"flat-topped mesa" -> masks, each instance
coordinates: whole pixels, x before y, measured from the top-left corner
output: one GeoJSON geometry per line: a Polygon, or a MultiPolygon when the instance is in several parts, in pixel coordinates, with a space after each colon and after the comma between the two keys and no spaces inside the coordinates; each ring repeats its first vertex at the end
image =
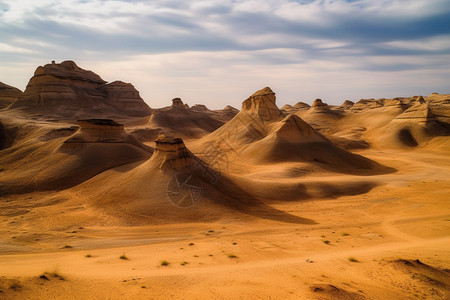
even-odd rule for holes
{"type": "Polygon", "coordinates": [[[22,95],[22,91],[16,88],[0,82],[0,109],[4,108],[8,106],[15,101],[22,95]]]}
{"type": "Polygon", "coordinates": [[[124,129],[124,125],[118,123],[113,120],[109,119],[88,119],[84,120],[77,120],[81,130],[85,131],[86,130],[116,130],[123,131],[124,129]]]}
{"type": "Polygon", "coordinates": [[[83,120],[78,120],[79,127],[80,127],[78,131],[64,142],[65,144],[80,143],[128,143],[128,135],[124,129],[124,125],[117,123],[110,119],[87,119],[83,120]]]}
{"type": "Polygon", "coordinates": [[[276,105],[276,98],[275,94],[269,87],[265,87],[265,88],[258,91],[253,94],[243,102],[242,107],[241,113],[246,113],[256,115],[263,121],[266,122],[278,121],[285,117],[276,105]]]}
{"type": "Polygon", "coordinates": [[[183,102],[180,98],[176,98],[172,99],[172,107],[179,107],[186,108],[186,107],[183,102]]]}
{"type": "Polygon", "coordinates": [[[154,152],[151,158],[152,161],[156,161],[160,164],[159,168],[164,171],[178,171],[195,164],[195,160],[194,156],[186,147],[182,139],[181,138],[161,135],[155,140],[156,146],[154,152]]]}

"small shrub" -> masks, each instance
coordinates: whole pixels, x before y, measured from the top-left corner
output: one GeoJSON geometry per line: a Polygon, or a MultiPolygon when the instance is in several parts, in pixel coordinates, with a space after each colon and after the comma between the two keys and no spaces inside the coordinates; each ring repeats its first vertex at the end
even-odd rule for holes
{"type": "Polygon", "coordinates": [[[22,288],[22,286],[19,281],[15,280],[10,286],[9,288],[15,291],[21,290],[22,288]]]}
{"type": "Polygon", "coordinates": [[[73,247],[69,245],[65,245],[63,248],[67,249],[68,248],[73,248],[73,247]]]}
{"type": "Polygon", "coordinates": [[[189,243],[189,246],[193,246],[195,244],[193,243],[189,243]]]}
{"type": "Polygon", "coordinates": [[[144,285],[142,285],[141,288],[145,289],[148,288],[144,285]]]}
{"type": "Polygon", "coordinates": [[[330,244],[330,241],[328,240],[322,240],[322,242],[328,245],[330,244]]]}
{"type": "Polygon", "coordinates": [[[91,258],[93,256],[90,254],[86,254],[85,257],[87,258],[91,258]]]}
{"type": "Polygon", "coordinates": [[[162,261],[161,262],[161,266],[168,266],[170,263],[168,261],[164,260],[162,261]]]}
{"type": "Polygon", "coordinates": [[[353,257],[349,257],[348,260],[351,262],[359,262],[359,260],[357,260],[357,259],[353,257]]]}
{"type": "Polygon", "coordinates": [[[345,232],[340,235],[344,236],[349,236],[351,234],[345,232]]]}
{"type": "Polygon", "coordinates": [[[233,259],[237,259],[238,257],[237,256],[233,254],[229,254],[228,257],[228,258],[233,259]]]}
{"type": "Polygon", "coordinates": [[[188,262],[183,262],[179,265],[183,266],[188,264],[188,262]]]}
{"type": "Polygon", "coordinates": [[[49,281],[49,278],[44,274],[43,274],[39,276],[39,278],[44,280],[49,281]]]}
{"type": "Polygon", "coordinates": [[[65,280],[65,278],[55,271],[49,274],[51,275],[51,276],[60,280],[65,280]]]}
{"type": "Polygon", "coordinates": [[[129,260],[127,256],[124,254],[123,254],[119,256],[120,259],[125,260],[129,260]]]}

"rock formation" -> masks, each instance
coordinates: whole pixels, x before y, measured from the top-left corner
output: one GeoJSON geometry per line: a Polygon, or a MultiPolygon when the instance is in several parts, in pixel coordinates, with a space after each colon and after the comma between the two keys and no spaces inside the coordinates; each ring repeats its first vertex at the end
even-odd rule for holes
{"type": "Polygon", "coordinates": [[[182,100],[179,98],[172,99],[172,106],[154,110],[148,122],[148,127],[151,129],[158,129],[161,134],[180,136],[186,138],[197,138],[202,136],[215,130],[224,124],[224,121],[214,117],[214,113],[208,110],[204,111],[193,110],[192,108],[186,107],[182,100]]]}
{"type": "Polygon", "coordinates": [[[300,110],[301,109],[309,109],[311,106],[309,104],[302,102],[297,102],[293,107],[296,109],[300,110]]]}
{"type": "Polygon", "coordinates": [[[284,116],[282,112],[278,108],[275,103],[275,94],[268,86],[263,89],[258,91],[253,94],[243,102],[242,107],[241,113],[251,115],[259,119],[264,122],[271,122],[281,120],[284,116]]]}
{"type": "Polygon", "coordinates": [[[118,123],[110,119],[86,119],[84,120],[78,120],[79,130],[64,142],[66,146],[70,145],[90,143],[124,143],[133,145],[149,152],[153,151],[151,147],[144,145],[135,138],[124,130],[124,125],[118,123]]]}
{"type": "Polygon", "coordinates": [[[119,115],[125,117],[136,117],[149,115],[151,110],[139,95],[139,93],[132,85],[118,81],[108,84],[96,74],[91,71],[85,70],[79,67],[72,61],[65,61],[59,64],[53,63],[38,67],[29,82],[24,93],[10,108],[13,109],[19,109],[33,113],[40,113],[50,116],[61,116],[78,118],[83,117],[111,115],[119,115]]]}
{"type": "Polygon", "coordinates": [[[345,100],[340,106],[345,109],[348,109],[352,107],[355,103],[349,100],[345,100]]]}
{"type": "Polygon", "coordinates": [[[196,160],[194,156],[186,147],[182,139],[178,138],[161,135],[155,140],[156,146],[154,152],[151,158],[151,161],[159,163],[159,168],[164,171],[179,171],[183,169],[191,166],[195,164],[196,160]]]}
{"type": "Polygon", "coordinates": [[[16,88],[0,82],[0,109],[7,107],[12,103],[14,102],[22,95],[22,91],[16,88]]]}
{"type": "Polygon", "coordinates": [[[207,111],[209,110],[205,105],[201,104],[196,104],[190,108],[192,109],[190,110],[199,111],[207,111]]]}
{"type": "Polygon", "coordinates": [[[144,102],[139,93],[131,83],[127,83],[120,81],[116,81],[102,86],[102,90],[104,91],[106,98],[111,105],[117,108],[118,111],[123,111],[126,115],[135,116],[140,116],[149,115],[151,111],[148,105],[144,102]]]}
{"type": "Polygon", "coordinates": [[[409,120],[415,120],[418,122],[423,122],[425,123],[436,120],[424,98],[420,96],[417,100],[416,98],[415,104],[410,107],[401,114],[394,119],[400,120],[404,119],[409,120]]]}
{"type": "Polygon", "coordinates": [[[180,98],[176,98],[172,99],[172,107],[180,107],[185,108],[185,106],[183,102],[180,98]]]}

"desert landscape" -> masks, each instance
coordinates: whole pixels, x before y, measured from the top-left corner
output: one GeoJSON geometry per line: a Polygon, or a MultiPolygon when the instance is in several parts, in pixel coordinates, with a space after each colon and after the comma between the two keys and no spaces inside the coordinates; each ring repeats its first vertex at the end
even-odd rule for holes
{"type": "Polygon", "coordinates": [[[354,103],[348,100],[339,105],[330,105],[320,99],[277,107],[276,91],[268,87],[249,92],[240,109],[228,105],[220,110],[211,110],[203,104],[188,105],[176,97],[163,108],[150,108],[132,84],[120,81],[106,82],[98,74],[80,67],[72,60],[38,66],[24,92],[0,82],[0,299],[450,299],[450,93],[384,99],[362,99],[354,103]]]}

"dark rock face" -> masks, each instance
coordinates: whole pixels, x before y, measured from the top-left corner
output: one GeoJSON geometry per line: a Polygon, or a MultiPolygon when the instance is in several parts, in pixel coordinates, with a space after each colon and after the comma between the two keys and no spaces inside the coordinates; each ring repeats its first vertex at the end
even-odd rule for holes
{"type": "Polygon", "coordinates": [[[72,61],[65,61],[59,64],[53,63],[38,67],[30,80],[24,93],[10,108],[19,108],[26,111],[45,113],[47,115],[51,115],[72,117],[76,118],[103,115],[116,115],[133,117],[146,116],[150,114],[151,110],[139,95],[139,92],[134,88],[132,84],[116,81],[108,84],[98,75],[91,71],[85,70],[79,67],[72,61]]]}
{"type": "Polygon", "coordinates": [[[184,103],[183,102],[180,98],[175,98],[173,99],[172,100],[172,107],[185,107],[184,103]]]}
{"type": "Polygon", "coordinates": [[[0,109],[7,107],[12,103],[15,101],[22,95],[22,91],[16,88],[0,82],[0,109]]]}
{"type": "Polygon", "coordinates": [[[106,94],[106,98],[110,101],[113,106],[129,115],[143,116],[148,115],[152,112],[148,105],[144,102],[139,93],[131,83],[127,83],[120,81],[115,81],[113,82],[102,86],[102,90],[106,94]]]}

